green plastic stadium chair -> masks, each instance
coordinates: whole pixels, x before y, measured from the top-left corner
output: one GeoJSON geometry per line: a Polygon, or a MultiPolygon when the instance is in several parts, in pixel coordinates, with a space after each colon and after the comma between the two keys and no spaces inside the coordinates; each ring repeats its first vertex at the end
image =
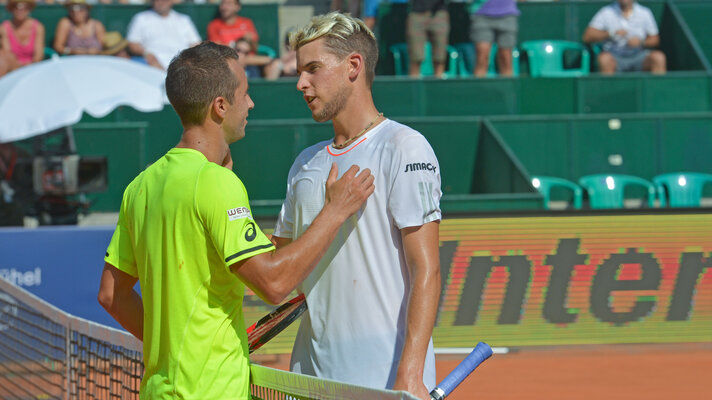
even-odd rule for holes
{"type": "MultiPolygon", "coordinates": [[[[402,76],[408,75],[409,71],[409,60],[407,43],[397,43],[390,46],[389,50],[393,58],[395,70],[395,75],[402,76]]],[[[445,77],[454,77],[458,76],[459,54],[456,48],[452,46],[448,46],[447,51],[447,64],[445,72],[445,77]]],[[[434,72],[433,68],[431,44],[426,41],[424,49],[424,59],[421,65],[421,76],[433,76],[434,72]]]]}
{"type": "Polygon", "coordinates": [[[561,187],[570,190],[573,194],[573,207],[576,209],[581,209],[582,205],[583,192],[580,186],[572,182],[562,178],[547,176],[534,176],[532,179],[532,185],[541,193],[544,198],[544,204],[545,208],[549,209],[549,205],[551,193],[551,190],[556,187],[561,187]]]}
{"type": "Polygon", "coordinates": [[[259,43],[256,52],[259,55],[263,55],[268,56],[271,58],[277,58],[277,54],[275,50],[270,47],[266,45],[260,44],[259,43]]]}
{"type": "Polygon", "coordinates": [[[656,190],[652,183],[639,177],[617,174],[598,174],[584,176],[579,179],[579,185],[585,189],[588,195],[590,203],[590,207],[594,209],[615,208],[624,208],[624,191],[627,186],[636,185],[645,188],[647,192],[647,202],[649,207],[654,207],[656,190]]]}
{"type": "Polygon", "coordinates": [[[574,42],[555,40],[536,40],[523,42],[520,48],[527,54],[529,65],[529,72],[531,77],[567,77],[588,75],[590,72],[590,54],[584,45],[580,43],[574,42]],[[572,55],[579,61],[577,62],[568,62],[572,55]]]}
{"type": "Polygon", "coordinates": [[[59,55],[53,48],[49,47],[45,47],[44,50],[44,60],[51,59],[51,58],[56,56],[58,57],[59,55]]]}
{"type": "Polygon", "coordinates": [[[700,203],[705,184],[712,184],[712,175],[708,174],[688,172],[679,172],[677,173],[669,173],[656,176],[653,181],[657,189],[661,207],[665,207],[669,204],[670,207],[700,207],[700,203]]]}

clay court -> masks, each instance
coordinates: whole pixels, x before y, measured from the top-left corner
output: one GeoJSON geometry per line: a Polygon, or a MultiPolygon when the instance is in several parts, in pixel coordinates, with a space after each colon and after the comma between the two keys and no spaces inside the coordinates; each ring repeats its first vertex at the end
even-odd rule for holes
{"type": "MultiPolygon", "coordinates": [[[[712,343],[696,344],[597,345],[581,346],[531,347],[516,349],[507,354],[496,354],[472,374],[448,399],[453,400],[494,399],[562,400],[611,399],[644,399],[648,400],[693,399],[712,398],[712,386],[708,380],[712,364],[712,343]]],[[[437,369],[439,381],[458,364],[464,355],[438,355],[437,369]]],[[[267,366],[283,369],[288,368],[288,355],[274,356],[257,356],[255,360],[267,366]]]]}

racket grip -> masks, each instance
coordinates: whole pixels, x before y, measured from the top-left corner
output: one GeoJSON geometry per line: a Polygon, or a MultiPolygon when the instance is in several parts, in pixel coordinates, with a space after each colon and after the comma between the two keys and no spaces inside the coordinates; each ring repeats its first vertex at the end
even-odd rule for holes
{"type": "Polygon", "coordinates": [[[492,350],[490,346],[483,342],[479,342],[470,354],[451,372],[446,377],[438,386],[431,391],[430,395],[433,400],[442,400],[448,395],[471,373],[484,361],[492,355],[492,350]]]}

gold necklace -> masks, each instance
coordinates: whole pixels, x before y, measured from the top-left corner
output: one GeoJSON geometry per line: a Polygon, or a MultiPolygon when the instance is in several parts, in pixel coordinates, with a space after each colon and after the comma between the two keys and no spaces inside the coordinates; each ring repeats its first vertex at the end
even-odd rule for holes
{"type": "Polygon", "coordinates": [[[332,147],[336,149],[342,149],[348,146],[349,145],[368,131],[379,118],[383,116],[382,112],[377,115],[375,119],[370,122],[363,130],[353,137],[347,140],[343,143],[339,145],[336,144],[332,142],[332,147]]]}

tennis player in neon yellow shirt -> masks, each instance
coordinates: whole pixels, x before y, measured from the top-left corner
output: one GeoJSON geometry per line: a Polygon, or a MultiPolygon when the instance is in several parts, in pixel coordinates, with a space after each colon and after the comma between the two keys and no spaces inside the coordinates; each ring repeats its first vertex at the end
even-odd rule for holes
{"type": "Polygon", "coordinates": [[[145,371],[141,386],[141,399],[249,399],[249,357],[242,306],[245,284],[266,301],[274,304],[282,301],[311,271],[331,243],[343,222],[361,208],[374,189],[373,177],[367,169],[358,174],[358,166],[352,166],[337,181],[338,169],[333,167],[326,185],[325,206],[305,234],[293,243],[276,251],[270,239],[263,234],[252,217],[245,187],[233,172],[229,145],[245,136],[246,117],[253,107],[244,70],[237,62],[237,53],[228,47],[206,42],[182,52],[172,61],[167,71],[166,90],[170,101],[181,120],[184,130],[178,145],[136,177],[125,191],[115,232],[107,250],[98,297],[101,304],[123,327],[143,341],[145,371]],[[142,298],[133,288],[138,280],[141,286],[142,298]]]}

